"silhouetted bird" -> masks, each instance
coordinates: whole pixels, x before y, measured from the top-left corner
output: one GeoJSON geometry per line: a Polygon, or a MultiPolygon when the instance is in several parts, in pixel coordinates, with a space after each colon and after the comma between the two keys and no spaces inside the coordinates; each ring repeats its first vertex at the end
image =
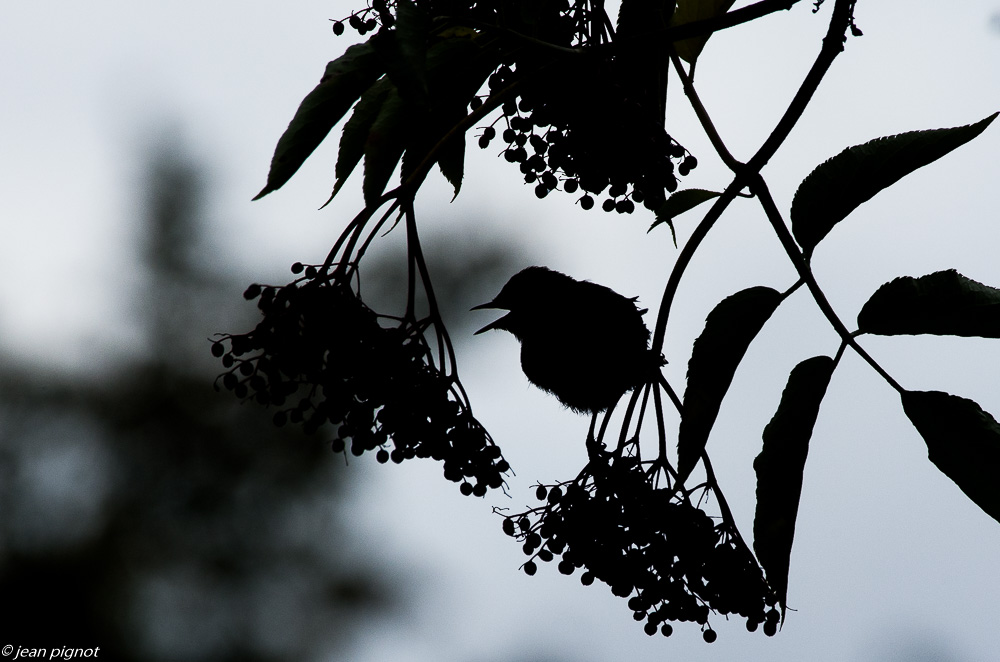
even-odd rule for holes
{"type": "Polygon", "coordinates": [[[509,310],[507,314],[476,332],[498,329],[509,331],[521,342],[521,363],[524,373],[533,384],[553,394],[566,406],[576,411],[595,414],[612,406],[627,391],[646,382],[661,363],[648,348],[649,334],[641,316],[647,311],[636,308],[636,298],[627,298],[604,286],[585,281],[579,281],[557,271],[535,266],[525,269],[513,276],[492,301],[475,307],[471,310],[491,308],[509,310]]]}

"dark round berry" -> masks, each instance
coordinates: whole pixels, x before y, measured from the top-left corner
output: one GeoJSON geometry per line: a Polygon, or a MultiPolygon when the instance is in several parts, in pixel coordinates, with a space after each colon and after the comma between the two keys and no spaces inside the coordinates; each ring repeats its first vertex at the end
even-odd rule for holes
{"type": "Polygon", "coordinates": [[[560,573],[566,575],[571,575],[575,570],[575,566],[570,562],[564,559],[557,566],[560,573]]]}
{"type": "Polygon", "coordinates": [[[548,195],[550,189],[545,185],[545,184],[541,183],[536,186],[534,190],[535,194],[539,199],[544,198],[548,195]]]}
{"type": "Polygon", "coordinates": [[[376,454],[376,459],[378,463],[383,464],[387,463],[390,458],[389,452],[385,449],[380,449],[376,454]]]}
{"type": "Polygon", "coordinates": [[[705,642],[710,644],[715,642],[717,638],[717,633],[713,629],[709,628],[703,632],[703,639],[705,642]]]}
{"type": "Polygon", "coordinates": [[[490,140],[483,136],[478,139],[478,144],[481,149],[485,149],[488,148],[490,144],[490,140]]]}
{"type": "Polygon", "coordinates": [[[488,488],[485,483],[477,483],[474,487],[472,491],[473,495],[479,497],[483,497],[486,495],[488,488]]]}
{"type": "Polygon", "coordinates": [[[474,96],[469,104],[471,110],[474,111],[481,107],[483,104],[483,100],[478,96],[474,96]]]}
{"type": "Polygon", "coordinates": [[[615,210],[616,204],[614,200],[609,198],[602,203],[602,207],[603,211],[607,212],[611,212],[615,210]]]}
{"type": "Polygon", "coordinates": [[[582,584],[586,586],[589,586],[593,584],[595,580],[595,576],[589,571],[582,574],[580,579],[582,584]]]}
{"type": "Polygon", "coordinates": [[[463,482],[460,486],[460,491],[463,495],[468,496],[473,493],[473,488],[472,484],[467,482],[463,482]]]}
{"type": "Polygon", "coordinates": [[[304,267],[303,263],[299,262],[294,262],[290,269],[293,274],[297,274],[302,273],[305,267],[304,267]]]}
{"type": "Polygon", "coordinates": [[[261,294],[262,290],[261,286],[258,284],[250,284],[243,293],[243,297],[247,300],[252,300],[256,298],[261,294]]]}
{"type": "Polygon", "coordinates": [[[331,448],[333,452],[337,453],[345,451],[346,445],[344,439],[338,437],[334,439],[331,443],[331,448]]]}
{"type": "Polygon", "coordinates": [[[580,198],[579,203],[582,209],[589,210],[593,208],[595,203],[593,198],[589,195],[585,195],[580,198]]]}
{"type": "Polygon", "coordinates": [[[536,489],[535,494],[536,499],[540,501],[544,501],[546,499],[547,491],[544,486],[539,485],[536,489]]]}
{"type": "Polygon", "coordinates": [[[576,192],[578,190],[579,184],[576,180],[570,180],[564,181],[563,187],[566,192],[571,194],[576,192]]]}
{"type": "Polygon", "coordinates": [[[488,140],[492,140],[496,135],[496,129],[492,126],[488,126],[483,130],[482,137],[488,140]]]}
{"type": "Polygon", "coordinates": [[[524,174],[524,180],[526,184],[530,184],[534,183],[537,179],[537,175],[534,171],[530,171],[524,174]]]}
{"type": "Polygon", "coordinates": [[[651,623],[647,622],[644,626],[644,631],[647,635],[652,636],[657,633],[657,627],[655,623],[651,623]]]}
{"type": "Polygon", "coordinates": [[[351,15],[348,20],[349,24],[353,29],[358,30],[363,28],[363,23],[359,16],[355,15],[351,15]]]}
{"type": "Polygon", "coordinates": [[[509,128],[504,130],[502,134],[502,138],[506,144],[512,143],[515,141],[517,134],[512,128],[509,128]]]}
{"type": "Polygon", "coordinates": [[[777,631],[777,622],[773,621],[766,621],[763,626],[763,631],[766,636],[770,637],[775,635],[777,631]]]}
{"type": "Polygon", "coordinates": [[[222,357],[225,353],[225,349],[224,345],[220,342],[213,342],[211,349],[212,355],[216,357],[222,357]]]}
{"type": "Polygon", "coordinates": [[[502,526],[502,530],[509,536],[515,536],[515,525],[512,519],[508,518],[504,518],[502,526]]]}
{"type": "Polygon", "coordinates": [[[537,565],[533,561],[529,561],[524,564],[523,569],[528,576],[532,576],[536,574],[537,570],[537,565]]]}
{"type": "Polygon", "coordinates": [[[627,199],[623,199],[618,201],[615,205],[615,211],[618,213],[626,213],[631,214],[634,210],[635,207],[633,202],[627,199]]]}
{"type": "Polygon", "coordinates": [[[752,619],[748,619],[746,623],[746,628],[748,632],[754,632],[758,629],[759,623],[758,621],[752,619]]]}
{"type": "Polygon", "coordinates": [[[342,21],[337,21],[333,23],[332,29],[335,35],[339,36],[343,34],[345,30],[345,27],[342,21]]]}
{"type": "Polygon", "coordinates": [[[665,637],[671,636],[673,632],[673,627],[668,623],[664,623],[660,629],[661,634],[665,637]]]}

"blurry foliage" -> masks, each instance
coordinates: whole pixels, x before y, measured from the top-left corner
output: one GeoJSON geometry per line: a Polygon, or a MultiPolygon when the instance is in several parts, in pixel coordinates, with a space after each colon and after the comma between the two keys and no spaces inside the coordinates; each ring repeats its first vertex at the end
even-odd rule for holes
{"type": "MultiPolygon", "coordinates": [[[[0,629],[5,642],[23,646],[100,646],[102,658],[120,660],[316,660],[345,641],[364,615],[396,604],[395,579],[358,554],[357,534],[344,525],[340,502],[346,486],[326,443],[297,430],[273,428],[269,413],[214,392],[207,378],[206,338],[214,325],[247,320],[248,306],[230,307],[231,278],[203,268],[203,174],[172,144],[153,150],[143,182],[146,187],[140,222],[144,271],[136,296],[149,351],[142,359],[107,364],[99,374],[81,375],[42,371],[11,356],[0,356],[0,594],[8,607],[0,629]]],[[[501,253],[486,247],[471,265],[462,255],[443,262],[442,275],[452,274],[456,289],[469,282],[469,268],[504,264],[501,253]]],[[[389,290],[395,275],[373,269],[370,282],[389,290]]]]}

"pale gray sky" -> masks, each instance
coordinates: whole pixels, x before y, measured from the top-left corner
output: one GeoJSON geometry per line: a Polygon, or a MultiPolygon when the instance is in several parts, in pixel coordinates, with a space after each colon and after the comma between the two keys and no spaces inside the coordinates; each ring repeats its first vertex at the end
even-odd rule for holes
{"type": "MultiPolygon", "coordinates": [[[[771,639],[717,619],[718,642],[705,646],[696,627],[678,627],[672,639],[646,638],[621,600],[601,586],[586,588],[546,567],[531,579],[518,572],[520,549],[502,534],[489,506],[521,507],[529,501],[531,482],[570,478],[582,464],[586,423],[528,384],[518,370],[516,343],[492,333],[464,345],[460,367],[478,413],[518,472],[511,498],[463,499],[433,464],[380,467],[357,499],[358,525],[379,557],[416,568],[413,611],[401,620],[378,623],[359,637],[354,660],[406,662],[551,659],[855,661],[906,659],[977,661],[995,658],[1000,616],[1000,525],[985,515],[927,461],[925,445],[905,420],[893,392],[853,356],[836,373],[812,443],[792,560],[788,618],[783,632],[771,639]]],[[[333,37],[327,20],[348,14],[347,2],[96,2],[7,3],[0,29],[0,283],[0,337],[6,347],[52,364],[87,367],[139,341],[128,308],[135,179],[143,147],[155,144],[165,123],[172,123],[214,175],[214,237],[221,263],[237,266],[247,282],[279,274],[294,260],[320,260],[358,204],[353,191],[319,213],[331,186],[336,143],[322,146],[287,187],[252,205],[249,201],[263,184],[274,144],[300,101],[349,41],[333,37]]],[[[789,141],[765,171],[780,208],[786,211],[799,179],[842,148],[886,134],[972,123],[1000,109],[1000,37],[995,0],[940,3],[927,0],[859,0],[856,16],[865,37],[850,41],[789,141]]],[[[896,275],[919,275],[951,267],[987,284],[999,285],[1000,128],[992,126],[981,137],[868,202],[832,233],[815,254],[814,266],[835,307],[849,323],[872,290],[896,275]]],[[[463,193],[455,203],[439,181],[417,200],[426,224],[481,223],[504,237],[528,236],[549,266],[608,285],[655,310],[675,252],[665,231],[644,234],[651,218],[580,212],[562,195],[538,202],[512,167],[472,146],[463,193]]],[[[818,50],[832,1],[815,16],[808,1],[766,21],[713,37],[698,67],[699,91],[736,158],[749,156],[766,136],[818,50]]],[[[748,536],[753,508],[753,459],[790,367],[809,355],[834,352],[837,345],[803,296],[795,298],[772,320],[737,376],[709,445],[721,480],[748,536]]],[[[681,384],[691,343],[717,300],[748,285],[788,286],[793,274],[752,201],[740,201],[711,235],[677,299],[666,346],[669,378],[681,384]]],[[[954,391],[1000,416],[997,344],[962,338],[871,339],[864,343],[906,387],[954,391]]],[[[720,189],[727,180],[674,88],[668,128],[700,157],[690,185],[720,189]]],[[[683,241],[695,219],[682,216],[677,227],[683,241]]]]}

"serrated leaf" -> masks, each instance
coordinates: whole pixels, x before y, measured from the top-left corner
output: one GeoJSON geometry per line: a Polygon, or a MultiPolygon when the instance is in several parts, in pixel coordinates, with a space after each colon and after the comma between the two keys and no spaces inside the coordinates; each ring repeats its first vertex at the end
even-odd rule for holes
{"type": "Polygon", "coordinates": [[[406,106],[395,87],[389,91],[369,132],[364,149],[364,173],[363,192],[366,205],[374,204],[381,196],[404,151],[407,128],[409,124],[406,106]]]}
{"type": "Polygon", "coordinates": [[[791,209],[792,232],[807,257],[832,228],[859,206],[906,175],[940,158],[979,135],[1000,113],[995,113],[979,122],[961,127],[909,132],[881,138],[846,149],[814,169],[801,183],[794,197],[791,209]]]}
{"type": "Polygon", "coordinates": [[[900,277],[881,286],[863,306],[858,316],[859,331],[878,335],[929,334],[1000,338],[1000,289],[987,286],[966,277],[954,270],[946,270],[918,278],[900,277]]]}
{"type": "Polygon", "coordinates": [[[436,148],[435,159],[443,174],[453,186],[455,195],[459,194],[464,174],[465,134],[457,132],[449,136],[447,144],[440,144],[462,120],[466,118],[470,101],[498,64],[476,44],[471,36],[465,35],[437,40],[427,52],[427,77],[430,91],[429,112],[414,114],[414,127],[410,132],[403,161],[402,177],[407,180],[436,148]]]}
{"type": "Polygon", "coordinates": [[[336,179],[334,188],[324,207],[332,201],[363,157],[369,133],[377,118],[385,99],[394,86],[389,77],[383,77],[366,91],[355,106],[354,111],[343,127],[335,170],[336,179]]]}
{"type": "Polygon", "coordinates": [[[754,535],[754,550],[783,611],[786,605],[789,565],[805,464],[807,457],[809,443],[821,403],[830,381],[836,363],[828,356],[817,356],[799,363],[791,372],[776,412],[763,431],[763,447],[753,464],[757,478],[757,502],[753,527],[754,535]]]}
{"type": "Polygon", "coordinates": [[[664,223],[669,226],[676,246],[676,238],[674,234],[673,219],[677,216],[705,202],[721,195],[719,192],[700,189],[687,189],[678,191],[670,195],[667,199],[655,212],[656,219],[647,232],[664,223]]]}
{"type": "Polygon", "coordinates": [[[319,84],[304,98],[289,125],[278,141],[272,160],[266,185],[252,200],[256,200],[278,189],[286,183],[325,138],[333,127],[360,97],[382,74],[379,58],[371,41],[353,45],[340,57],[329,63],[319,84]]]}
{"type": "Polygon", "coordinates": [[[688,367],[687,381],[678,436],[678,472],[681,482],[686,479],[700,458],[724,397],[739,365],[750,344],[782,300],[782,294],[770,288],[759,286],[743,290],[723,300],[708,314],[704,331],[694,343],[688,367]]]}
{"type": "MultiPolygon", "coordinates": [[[[734,0],[678,0],[671,24],[672,27],[712,18],[726,13],[734,3],[734,0]]],[[[678,56],[693,65],[711,35],[709,34],[679,41],[673,44],[678,56]]]]}
{"type": "Polygon", "coordinates": [[[901,395],[904,412],[927,443],[929,459],[946,475],[955,482],[964,493],[994,519],[1000,520],[1000,424],[974,401],[939,391],[904,391],[901,395]]]}

